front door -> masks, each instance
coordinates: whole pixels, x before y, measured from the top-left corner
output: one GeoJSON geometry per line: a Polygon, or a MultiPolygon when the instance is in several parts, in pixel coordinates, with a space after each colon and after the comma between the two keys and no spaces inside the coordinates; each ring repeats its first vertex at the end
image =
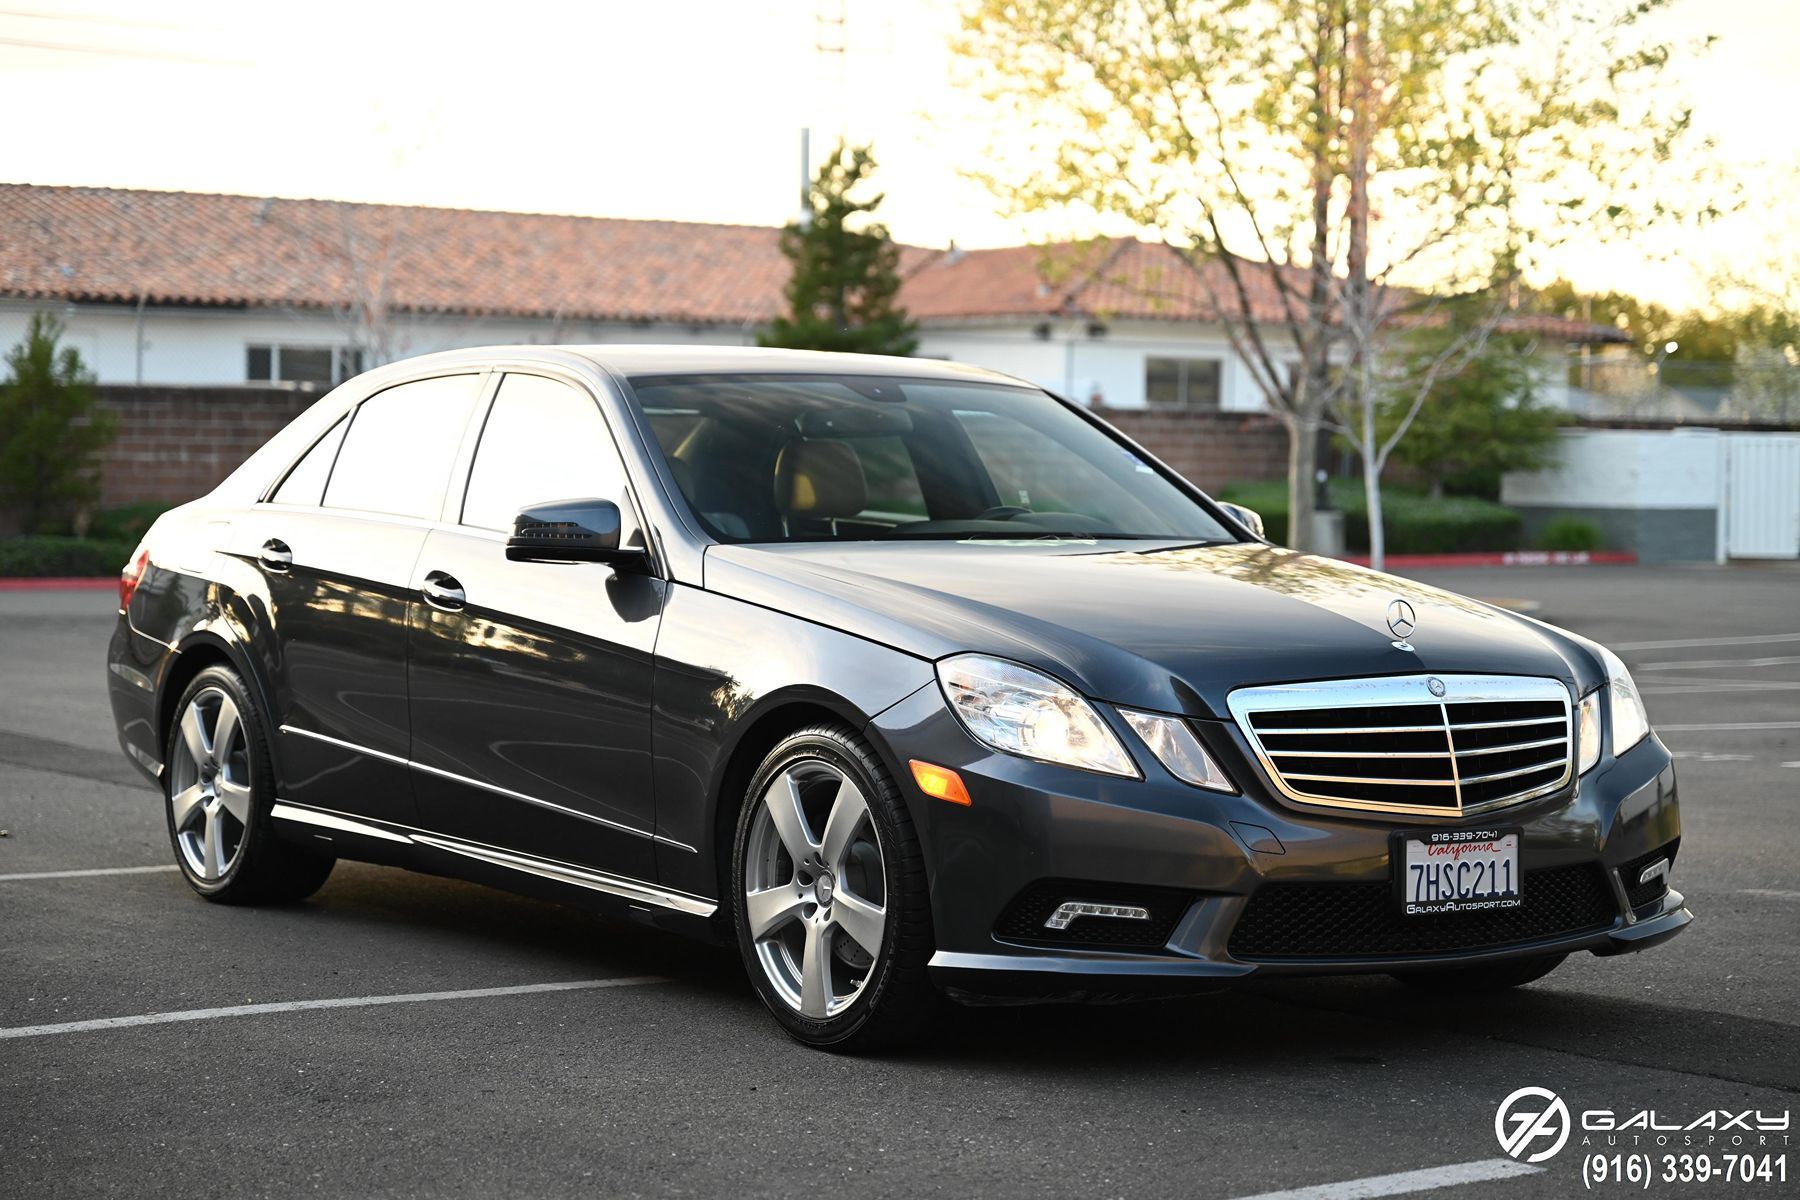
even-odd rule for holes
{"type": "Polygon", "coordinates": [[[572,383],[532,374],[503,377],[477,444],[457,525],[430,532],[414,572],[410,680],[414,779],[422,827],[464,839],[641,879],[655,878],[650,733],[652,657],[666,586],[662,579],[597,563],[512,563],[504,557],[505,536],[521,507],[552,500],[598,497],[618,502],[623,516],[622,545],[640,535],[621,460],[594,396],[572,383]]]}

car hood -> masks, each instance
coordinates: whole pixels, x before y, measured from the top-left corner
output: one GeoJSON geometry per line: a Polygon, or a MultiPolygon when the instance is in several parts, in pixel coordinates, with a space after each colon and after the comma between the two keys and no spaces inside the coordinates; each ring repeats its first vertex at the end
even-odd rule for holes
{"type": "Polygon", "coordinates": [[[1345,563],[1260,544],[1197,546],[1136,542],[943,543],[807,543],[710,547],[705,568],[706,588],[933,659],[957,652],[986,652],[1055,673],[1096,699],[1163,711],[1225,716],[1225,696],[1235,687],[1276,682],[1420,673],[1482,673],[1555,677],[1582,691],[1599,681],[1598,666],[1576,638],[1483,602],[1345,563]],[[1386,611],[1396,597],[1408,600],[1417,615],[1410,651],[1396,647],[1386,611]]]}

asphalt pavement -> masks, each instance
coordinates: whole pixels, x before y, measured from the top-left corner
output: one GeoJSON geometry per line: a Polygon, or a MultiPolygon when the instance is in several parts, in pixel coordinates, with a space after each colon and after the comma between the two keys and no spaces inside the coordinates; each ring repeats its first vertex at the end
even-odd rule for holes
{"type": "MultiPolygon", "coordinates": [[[[1575,959],[1527,990],[1474,1001],[1417,995],[1381,978],[1266,982],[1216,996],[1143,1005],[952,1011],[917,1049],[877,1058],[836,1058],[791,1044],[761,1010],[731,953],[459,882],[346,863],[308,904],[232,910],[195,899],[173,871],[158,798],[118,753],[104,695],[104,648],[115,616],[109,592],[0,592],[0,1073],[0,1196],[508,1195],[1241,1196],[1318,1186],[1315,1196],[1402,1194],[1552,1196],[1582,1189],[1585,1155],[1635,1150],[1579,1143],[1532,1167],[1508,1159],[1496,1141],[1495,1106],[1522,1086],[1548,1087],[1576,1110],[1655,1111],[1663,1124],[1718,1111],[1789,1111],[1800,1088],[1800,573],[1784,567],[1599,567],[1430,572],[1427,581],[1476,595],[1537,602],[1538,616],[1608,642],[1630,663],[1663,737],[1679,756],[1685,833],[1674,880],[1697,916],[1685,935],[1645,955],[1575,959]]],[[[1705,1194],[1777,1195],[1781,1185],[1713,1181],[1705,1194]]],[[[1788,1188],[1800,1174],[1800,1147],[1774,1143],[1757,1152],[1786,1153],[1788,1188]]]]}

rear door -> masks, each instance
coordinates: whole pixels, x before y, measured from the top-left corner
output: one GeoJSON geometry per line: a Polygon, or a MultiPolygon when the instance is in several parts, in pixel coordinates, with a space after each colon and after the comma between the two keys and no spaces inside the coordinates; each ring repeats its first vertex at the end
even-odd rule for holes
{"type": "Polygon", "coordinates": [[[481,375],[460,373],[403,383],[370,396],[313,446],[263,504],[258,504],[233,532],[266,578],[274,636],[269,671],[279,723],[277,751],[282,773],[281,798],[289,802],[410,824],[416,813],[407,762],[411,743],[406,679],[407,625],[413,570],[430,524],[439,518],[455,459],[480,391],[481,375]]]}
{"type": "Polygon", "coordinates": [[[582,384],[545,375],[511,372],[502,379],[486,416],[454,521],[429,533],[413,576],[410,686],[414,776],[422,827],[445,834],[641,879],[655,878],[650,733],[652,658],[666,583],[653,574],[594,563],[523,563],[505,559],[504,543],[518,509],[553,499],[602,498],[620,505],[623,545],[643,535],[617,447],[594,396],[582,384]]]}

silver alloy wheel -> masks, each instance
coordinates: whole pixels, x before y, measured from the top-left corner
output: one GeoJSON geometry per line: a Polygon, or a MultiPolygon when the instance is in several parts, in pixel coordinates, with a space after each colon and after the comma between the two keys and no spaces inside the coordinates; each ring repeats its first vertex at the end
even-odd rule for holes
{"type": "Polygon", "coordinates": [[[179,718],[179,732],[169,762],[169,806],[176,844],[189,870],[207,882],[223,879],[242,853],[250,815],[251,785],[247,739],[236,703],[222,688],[207,687],[195,695],[179,718]]]}
{"type": "Polygon", "coordinates": [[[810,1019],[825,1020],[839,1015],[860,996],[880,956],[886,922],[884,861],[878,833],[861,789],[839,769],[818,759],[794,762],[772,780],[758,800],[745,850],[745,910],[750,937],[765,976],[789,1007],[810,1019]]]}

